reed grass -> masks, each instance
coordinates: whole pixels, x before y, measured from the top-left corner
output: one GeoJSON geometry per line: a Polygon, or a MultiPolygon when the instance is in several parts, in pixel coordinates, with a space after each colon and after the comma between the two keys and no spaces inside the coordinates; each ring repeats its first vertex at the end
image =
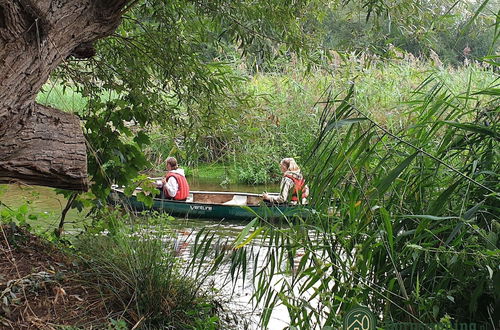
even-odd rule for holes
{"type": "MultiPolygon", "coordinates": [[[[439,82],[449,95],[439,95],[439,97],[457,97],[461,91],[486,89],[497,78],[492,68],[477,64],[460,67],[437,67],[428,62],[416,60],[410,61],[374,61],[369,64],[360,62],[358,58],[353,56],[340,67],[330,70],[319,68],[307,73],[304,68],[291,66],[279,74],[261,74],[253,77],[248,88],[253,95],[259,95],[258,101],[242,116],[241,124],[238,128],[243,139],[233,147],[234,157],[228,159],[236,161],[239,181],[250,183],[260,183],[278,180],[280,176],[276,165],[282,157],[296,157],[301,164],[309,157],[308,150],[320,128],[319,123],[324,104],[316,102],[327,100],[322,94],[327,90],[335,95],[345,92],[345,86],[354,85],[353,95],[351,99],[351,104],[389,131],[398,132],[415,123],[416,109],[418,100],[413,97],[415,93],[422,95],[430,92],[431,84],[424,84],[419,88],[422,82],[431,76],[439,82]]],[[[490,102],[492,97],[484,95],[470,96],[470,102],[490,102]]]]}
{"type": "MultiPolygon", "coordinates": [[[[235,165],[234,180],[242,183],[259,184],[279,181],[280,172],[276,164],[283,157],[296,157],[301,164],[308,156],[308,146],[312,143],[319,128],[318,124],[323,104],[315,104],[325,90],[329,89],[335,94],[340,93],[348,85],[355,83],[353,104],[384,127],[398,131],[413,123],[415,114],[413,92],[430,74],[439,79],[452,95],[457,95],[468,88],[478,90],[486,88],[497,77],[492,68],[483,64],[473,63],[467,66],[455,67],[450,66],[438,67],[430,62],[413,58],[402,60],[382,61],[374,58],[368,62],[364,54],[348,56],[345,61],[339,64],[328,63],[326,67],[317,67],[308,71],[306,67],[296,63],[289,63],[278,73],[261,73],[250,77],[243,90],[238,90],[224,102],[220,102],[224,109],[214,109],[212,117],[202,119],[194,115],[194,122],[186,127],[172,121],[171,127],[151,127],[149,132],[151,144],[144,149],[149,161],[159,170],[164,170],[163,160],[173,153],[182,163],[190,166],[216,162],[235,165]],[[237,100],[244,98],[244,104],[238,104],[237,100]]],[[[88,100],[69,87],[63,88],[56,80],[46,84],[37,99],[40,103],[78,113],[85,110],[88,100]]],[[[476,94],[474,102],[482,102],[489,96],[476,94]]],[[[187,113],[185,109],[178,109],[180,113],[187,113]]],[[[102,94],[102,100],[107,99],[108,95],[102,94]]],[[[422,92],[427,92],[425,85],[422,92]]]]}
{"type": "Polygon", "coordinates": [[[320,102],[324,105],[316,139],[309,150],[305,171],[311,190],[311,206],[319,213],[310,220],[295,219],[295,224],[285,227],[277,227],[269,224],[264,231],[252,223],[259,236],[251,236],[249,228],[245,234],[247,244],[253,240],[270,247],[266,253],[258,254],[252,262],[241,258],[243,246],[236,250],[239,256],[232,259],[231,269],[245,268],[251,264],[255,265],[253,281],[255,302],[262,308],[261,326],[266,328],[277,305],[285,305],[290,317],[290,326],[299,328],[340,327],[343,315],[351,308],[359,304],[367,306],[384,322],[440,323],[445,328],[449,322],[471,322],[491,328],[497,327],[494,311],[498,295],[500,253],[498,237],[500,233],[500,153],[500,102],[499,81],[493,79],[489,85],[473,85],[471,77],[460,93],[439,74],[432,73],[407,98],[407,122],[400,127],[377,121],[377,111],[366,111],[358,107],[357,84],[337,93],[333,87],[320,102]]]}

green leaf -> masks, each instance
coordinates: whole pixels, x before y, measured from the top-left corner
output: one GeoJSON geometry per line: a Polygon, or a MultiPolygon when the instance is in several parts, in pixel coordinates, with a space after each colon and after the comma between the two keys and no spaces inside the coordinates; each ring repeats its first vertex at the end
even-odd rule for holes
{"type": "Polygon", "coordinates": [[[474,95],[484,95],[499,96],[500,94],[500,88],[489,88],[482,90],[473,94],[474,95]]]}
{"type": "Polygon", "coordinates": [[[11,211],[7,210],[9,209],[4,208],[0,210],[0,217],[4,218],[5,219],[10,218],[11,214],[11,211]]]}
{"type": "Polygon", "coordinates": [[[349,119],[344,119],[330,122],[325,128],[324,131],[327,132],[333,129],[339,128],[347,125],[351,125],[355,123],[361,122],[367,120],[367,118],[347,118],[349,119]]]}
{"type": "Polygon", "coordinates": [[[456,224],[456,225],[450,234],[445,242],[445,245],[447,245],[453,240],[463,226],[465,222],[461,221],[460,222],[456,224]]]}
{"type": "Polygon", "coordinates": [[[25,204],[24,204],[20,206],[18,210],[19,213],[23,215],[26,215],[28,212],[28,206],[25,204]]]}
{"type": "Polygon", "coordinates": [[[483,202],[480,202],[468,210],[464,213],[463,218],[465,220],[470,220],[483,205],[483,202]]]}
{"type": "Polygon", "coordinates": [[[234,242],[233,241],[233,246],[238,246],[244,241],[248,234],[251,229],[257,223],[258,219],[256,218],[255,218],[245,226],[236,238],[234,242]]]}
{"type": "Polygon", "coordinates": [[[137,200],[143,203],[148,207],[151,207],[153,204],[153,199],[152,197],[147,195],[143,192],[141,191],[136,194],[137,200]]]}
{"type": "Polygon", "coordinates": [[[134,136],[134,140],[141,148],[143,145],[147,145],[151,143],[149,136],[143,131],[139,131],[135,137],[134,136]]]}
{"type": "Polygon", "coordinates": [[[429,208],[429,213],[433,215],[435,215],[440,213],[442,213],[438,211],[445,211],[445,207],[444,207],[449,198],[452,194],[461,181],[462,180],[458,180],[450,186],[439,195],[437,199],[432,202],[429,208]]]}
{"type": "Polygon", "coordinates": [[[485,136],[490,136],[496,139],[499,139],[498,134],[496,131],[491,129],[486,126],[477,124],[467,123],[461,123],[449,121],[444,121],[446,124],[474,133],[485,136]]]}
{"type": "Polygon", "coordinates": [[[253,232],[248,237],[245,241],[240,244],[239,243],[236,247],[235,245],[235,249],[238,249],[246,245],[262,231],[264,230],[264,227],[259,227],[253,232]]]}
{"type": "Polygon", "coordinates": [[[419,250],[423,250],[423,247],[419,245],[415,244],[407,244],[406,246],[413,249],[419,250]]]}
{"type": "Polygon", "coordinates": [[[401,215],[398,217],[405,218],[409,218],[424,219],[438,221],[443,220],[460,219],[460,217],[456,217],[452,216],[448,217],[444,217],[429,215],[401,215]]]}
{"type": "Polygon", "coordinates": [[[410,165],[413,160],[418,154],[418,152],[415,152],[415,153],[406,158],[406,159],[390,172],[386,177],[379,181],[379,182],[376,187],[376,191],[381,195],[385,192],[401,173],[410,165]]]}
{"type": "Polygon", "coordinates": [[[384,207],[380,208],[380,213],[384,222],[384,226],[387,233],[387,236],[389,244],[391,251],[392,254],[394,254],[394,243],[393,230],[389,213],[383,208],[384,207]]]}

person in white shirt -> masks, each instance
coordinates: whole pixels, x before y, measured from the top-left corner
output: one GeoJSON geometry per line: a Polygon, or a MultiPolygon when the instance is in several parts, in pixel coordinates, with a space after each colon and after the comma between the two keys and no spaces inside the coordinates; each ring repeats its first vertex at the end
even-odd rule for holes
{"type": "Polygon", "coordinates": [[[164,198],[168,199],[181,200],[186,200],[189,194],[189,186],[185,177],[184,170],[178,167],[177,160],[173,157],[168,157],[166,161],[167,172],[165,176],[162,180],[162,186],[164,198]]]}

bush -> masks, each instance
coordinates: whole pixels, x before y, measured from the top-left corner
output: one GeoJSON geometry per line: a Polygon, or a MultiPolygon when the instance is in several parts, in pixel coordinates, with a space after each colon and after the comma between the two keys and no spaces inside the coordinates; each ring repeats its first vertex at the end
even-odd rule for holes
{"type": "MultiPolygon", "coordinates": [[[[128,323],[133,326],[139,324],[146,327],[163,328],[167,327],[182,328],[193,327],[197,324],[208,323],[215,325],[218,321],[209,295],[201,290],[199,285],[181,272],[181,261],[175,254],[174,246],[175,240],[166,228],[160,226],[136,227],[136,231],[126,229],[122,226],[114,235],[94,234],[88,233],[79,238],[75,244],[86,270],[84,276],[91,282],[95,283],[110,310],[116,311],[116,315],[123,315],[128,323]]],[[[116,223],[112,220],[107,222],[116,223]]]]}

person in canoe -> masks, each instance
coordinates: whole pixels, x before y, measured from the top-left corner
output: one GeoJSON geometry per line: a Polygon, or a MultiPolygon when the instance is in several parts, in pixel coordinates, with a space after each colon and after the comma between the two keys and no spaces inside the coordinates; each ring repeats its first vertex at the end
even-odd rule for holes
{"type": "Polygon", "coordinates": [[[293,158],[283,158],[280,163],[280,168],[283,174],[280,186],[280,194],[277,196],[272,196],[265,192],[263,195],[263,199],[268,202],[280,204],[288,202],[293,205],[298,204],[303,204],[307,203],[306,199],[308,195],[309,191],[299,167],[293,158]]]}
{"type": "Polygon", "coordinates": [[[166,199],[183,201],[186,200],[189,195],[189,185],[185,177],[184,169],[178,167],[177,159],[173,157],[168,157],[166,161],[166,165],[167,171],[158,188],[162,189],[162,196],[166,199]]]}

